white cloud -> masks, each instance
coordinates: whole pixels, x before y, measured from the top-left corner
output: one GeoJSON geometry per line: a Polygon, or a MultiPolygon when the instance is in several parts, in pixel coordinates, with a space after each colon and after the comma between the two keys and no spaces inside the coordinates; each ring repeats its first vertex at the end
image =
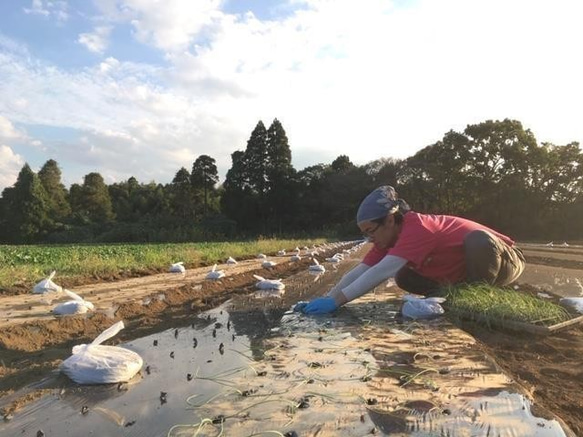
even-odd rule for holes
{"type": "Polygon", "coordinates": [[[196,37],[202,35],[225,16],[220,10],[223,0],[198,0],[194,1],[174,0],[168,0],[156,2],[149,0],[110,0],[96,3],[96,7],[103,13],[103,19],[113,22],[125,22],[130,24],[134,31],[134,36],[138,41],[168,52],[186,49],[196,37]]]}
{"type": "Polygon", "coordinates": [[[16,181],[18,174],[25,162],[23,158],[19,155],[14,153],[12,149],[8,146],[0,143],[0,192],[5,188],[13,185],[16,181]]]}
{"type": "Polygon", "coordinates": [[[43,5],[43,1],[41,0],[32,0],[31,8],[25,8],[23,9],[25,13],[30,14],[35,14],[39,15],[48,16],[49,12],[47,8],[46,10],[43,5]]]}
{"type": "Polygon", "coordinates": [[[382,157],[406,157],[441,138],[449,129],[463,130],[466,124],[509,117],[521,120],[539,139],[560,144],[575,140],[583,141],[583,126],[578,120],[583,93],[583,59],[577,55],[583,32],[577,18],[583,15],[583,3],[575,0],[539,1],[466,0],[418,1],[401,8],[385,0],[370,0],[356,6],[353,0],[289,1],[303,7],[279,20],[263,21],[251,13],[238,16],[223,13],[220,1],[184,1],[108,0],[95,3],[102,11],[101,25],[81,43],[97,53],[105,52],[114,25],[132,25],[137,41],[160,50],[165,62],[150,65],[127,62],[120,54],[80,71],[66,70],[33,58],[24,48],[4,51],[0,35],[0,112],[15,122],[78,129],[87,139],[82,143],[42,141],[45,148],[71,160],[121,179],[134,175],[140,180],[169,181],[180,166],[189,167],[197,156],[204,153],[216,158],[222,175],[230,167],[230,153],[243,147],[259,118],[268,126],[276,116],[287,130],[295,162],[307,165],[345,153],[357,164],[382,157]]]}
{"type": "Polygon", "coordinates": [[[218,8],[221,2],[214,0],[201,0],[194,2],[186,2],[178,0],[170,0],[154,4],[146,0],[130,0],[126,2],[126,6],[134,10],[138,18],[131,21],[135,31],[135,36],[139,41],[152,43],[156,47],[168,51],[183,49],[189,45],[194,37],[198,35],[208,26],[212,25],[214,21],[221,18],[222,14],[218,8]]]}
{"type": "Polygon", "coordinates": [[[0,140],[17,140],[26,138],[26,134],[23,132],[15,128],[11,121],[1,115],[0,116],[0,140]]]}
{"type": "Polygon", "coordinates": [[[92,52],[101,54],[107,49],[109,42],[109,37],[112,30],[112,26],[97,26],[92,33],[81,33],[78,38],[77,42],[83,45],[92,52]]]}
{"type": "Polygon", "coordinates": [[[112,57],[108,57],[105,61],[100,63],[99,70],[102,73],[106,74],[111,72],[119,67],[120,63],[118,60],[112,57]]]}
{"type": "Polygon", "coordinates": [[[66,1],[48,0],[32,0],[30,8],[23,8],[23,11],[27,14],[40,15],[48,18],[50,17],[55,19],[61,22],[67,21],[69,17],[68,8],[68,4],[66,1]]]}

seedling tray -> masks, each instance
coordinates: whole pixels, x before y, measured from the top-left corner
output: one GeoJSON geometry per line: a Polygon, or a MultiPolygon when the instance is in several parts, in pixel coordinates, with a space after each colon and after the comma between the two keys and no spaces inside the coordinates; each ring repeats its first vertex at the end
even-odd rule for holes
{"type": "Polygon", "coordinates": [[[530,333],[538,335],[549,335],[570,329],[571,328],[583,324],[583,315],[575,317],[569,320],[551,325],[546,326],[538,324],[509,320],[498,320],[487,319],[478,315],[465,319],[470,320],[483,324],[494,327],[508,329],[514,331],[530,333]]]}

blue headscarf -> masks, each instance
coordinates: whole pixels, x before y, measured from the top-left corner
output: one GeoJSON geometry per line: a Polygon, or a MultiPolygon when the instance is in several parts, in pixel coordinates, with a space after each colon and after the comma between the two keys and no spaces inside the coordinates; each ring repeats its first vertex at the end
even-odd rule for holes
{"type": "Polygon", "coordinates": [[[410,208],[406,201],[397,197],[397,193],[392,186],[385,185],[377,188],[364,198],[358,209],[357,216],[357,225],[365,221],[369,221],[381,218],[399,211],[404,214],[410,210],[410,208]]]}

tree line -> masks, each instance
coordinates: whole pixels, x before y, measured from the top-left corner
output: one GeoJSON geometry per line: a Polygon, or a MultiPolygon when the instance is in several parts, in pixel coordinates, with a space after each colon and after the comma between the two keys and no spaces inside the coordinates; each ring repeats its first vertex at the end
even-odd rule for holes
{"type": "Polygon", "coordinates": [[[381,158],[362,165],[354,165],[346,155],[340,155],[329,164],[317,164],[298,171],[292,166],[292,157],[287,135],[281,123],[276,118],[268,128],[260,120],[251,133],[245,149],[231,153],[232,164],[220,186],[215,159],[207,155],[198,156],[190,170],[183,167],[177,171],[171,183],[141,183],[134,178],[108,185],[98,172],[86,174],[82,184],[74,184],[68,189],[62,184],[59,164],[50,158],[36,174],[26,163],[22,168],[14,185],[3,190],[0,199],[0,243],[150,242],[250,238],[261,236],[325,236],[347,238],[358,236],[354,220],[355,210],[364,196],[378,185],[391,184],[417,212],[460,215],[483,223],[519,239],[581,239],[583,234],[583,154],[577,142],[561,145],[537,142],[533,133],[516,120],[489,121],[467,126],[463,132],[449,131],[441,139],[405,159],[381,158]]]}

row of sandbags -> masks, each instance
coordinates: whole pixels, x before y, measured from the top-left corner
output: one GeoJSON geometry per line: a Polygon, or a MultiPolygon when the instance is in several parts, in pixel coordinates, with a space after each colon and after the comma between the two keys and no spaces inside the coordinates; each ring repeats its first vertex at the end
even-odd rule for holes
{"type": "Polygon", "coordinates": [[[33,294],[42,295],[47,301],[49,304],[55,298],[62,294],[68,296],[71,300],[56,305],[52,310],[53,314],[58,315],[81,314],[94,310],[94,305],[90,302],[85,300],[77,294],[69,290],[65,289],[53,282],[53,279],[56,273],[54,270],[48,277],[42,280],[33,287],[33,294]]]}

